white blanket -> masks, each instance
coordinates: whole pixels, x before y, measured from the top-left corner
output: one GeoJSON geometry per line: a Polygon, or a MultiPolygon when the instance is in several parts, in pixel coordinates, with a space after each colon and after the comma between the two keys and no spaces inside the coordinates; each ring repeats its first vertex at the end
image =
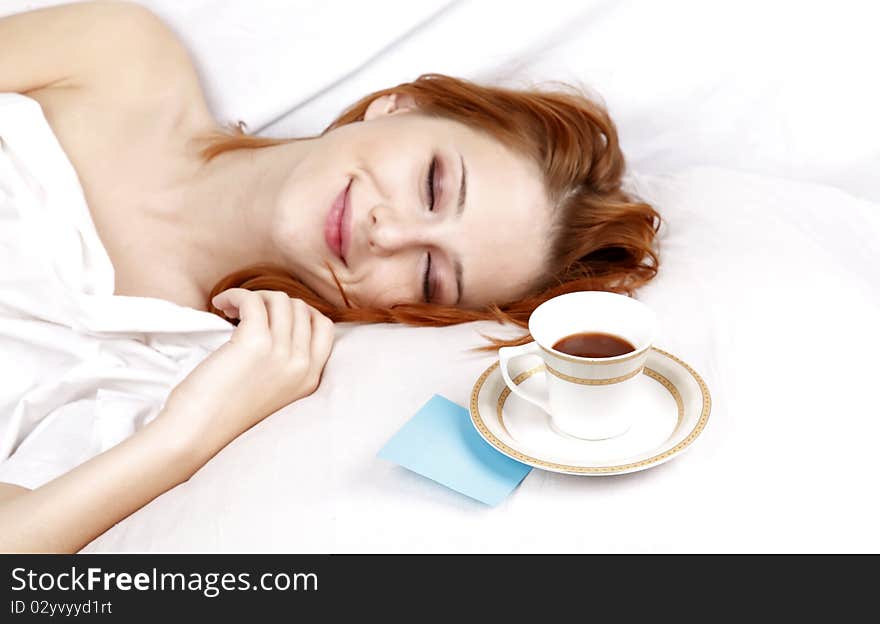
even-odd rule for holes
{"type": "Polygon", "coordinates": [[[36,102],[20,94],[0,94],[0,267],[0,377],[0,481],[36,488],[122,440],[158,414],[170,389],[202,359],[227,340],[233,326],[217,316],[158,299],[114,296],[114,269],[95,229],[77,176],[36,102]]]}
{"type": "Polygon", "coordinates": [[[320,389],[241,436],[192,478],[98,538],[85,551],[562,551],[880,551],[874,448],[880,429],[873,376],[880,339],[880,140],[880,84],[869,78],[880,52],[868,3],[563,3],[517,4],[427,2],[395,14],[390,5],[352,20],[329,19],[355,11],[355,4],[316,13],[303,3],[175,3],[168,1],[145,2],[165,17],[193,49],[217,115],[275,135],[316,133],[350,102],[368,92],[433,71],[514,83],[526,80],[580,80],[606,98],[632,169],[627,182],[667,218],[660,238],[661,274],[639,294],[662,318],[660,345],[695,366],[708,382],[715,402],[708,428],[684,456],[641,474],[593,479],[533,471],[505,503],[492,510],[375,457],[377,450],[435,391],[465,406],[473,382],[493,359],[464,351],[481,342],[477,331],[505,333],[489,322],[432,330],[383,325],[342,327],[320,389]],[[349,24],[344,48],[325,35],[332,25],[349,24]]]}

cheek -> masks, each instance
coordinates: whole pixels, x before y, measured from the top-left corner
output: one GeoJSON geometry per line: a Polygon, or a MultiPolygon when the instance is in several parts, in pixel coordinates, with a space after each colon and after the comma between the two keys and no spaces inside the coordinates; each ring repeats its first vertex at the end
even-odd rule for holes
{"type": "Polygon", "coordinates": [[[395,304],[413,302],[414,292],[415,274],[416,268],[412,268],[407,272],[401,262],[389,259],[377,261],[371,265],[366,273],[366,277],[345,290],[354,296],[359,305],[371,307],[388,307],[395,304]]]}
{"type": "Polygon", "coordinates": [[[294,224],[295,220],[294,216],[290,214],[281,206],[272,219],[270,227],[270,235],[275,247],[288,257],[295,256],[294,251],[298,242],[297,237],[297,229],[294,224]]]}

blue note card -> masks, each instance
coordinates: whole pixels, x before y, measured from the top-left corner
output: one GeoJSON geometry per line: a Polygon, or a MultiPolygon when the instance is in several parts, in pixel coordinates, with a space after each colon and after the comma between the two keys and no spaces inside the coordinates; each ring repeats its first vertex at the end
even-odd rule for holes
{"type": "Polygon", "coordinates": [[[391,439],[379,452],[379,457],[396,463],[408,469],[491,506],[498,504],[515,488],[532,468],[509,458],[485,442],[472,425],[468,410],[439,395],[434,395],[391,439]]]}

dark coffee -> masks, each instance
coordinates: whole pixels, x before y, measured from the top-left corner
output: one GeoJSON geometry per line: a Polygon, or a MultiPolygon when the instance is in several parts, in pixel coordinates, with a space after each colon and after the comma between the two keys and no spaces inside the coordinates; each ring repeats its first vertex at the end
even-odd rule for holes
{"type": "Polygon", "coordinates": [[[626,354],[635,351],[635,347],[628,341],[618,336],[610,334],[597,332],[575,333],[560,339],[553,345],[553,349],[574,356],[592,358],[607,358],[626,354]]]}

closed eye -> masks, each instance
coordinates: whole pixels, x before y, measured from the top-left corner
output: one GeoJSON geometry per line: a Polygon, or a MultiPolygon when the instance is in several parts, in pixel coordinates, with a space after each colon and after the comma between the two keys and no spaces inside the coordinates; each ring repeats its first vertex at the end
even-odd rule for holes
{"type": "Polygon", "coordinates": [[[435,207],[435,197],[434,178],[437,162],[437,158],[433,156],[427,175],[426,186],[429,199],[429,210],[433,211],[435,207]]]}
{"type": "MultiPolygon", "coordinates": [[[[434,156],[429,167],[426,182],[426,187],[429,199],[428,211],[434,211],[436,201],[434,179],[437,166],[437,158],[434,156]]],[[[423,285],[423,302],[430,303],[432,299],[434,290],[431,278],[431,254],[428,252],[427,257],[426,267],[422,281],[423,285]]]]}
{"type": "Polygon", "coordinates": [[[430,280],[431,259],[431,255],[429,252],[427,255],[427,264],[426,269],[424,274],[423,285],[423,299],[424,303],[430,303],[432,296],[430,280]]]}

